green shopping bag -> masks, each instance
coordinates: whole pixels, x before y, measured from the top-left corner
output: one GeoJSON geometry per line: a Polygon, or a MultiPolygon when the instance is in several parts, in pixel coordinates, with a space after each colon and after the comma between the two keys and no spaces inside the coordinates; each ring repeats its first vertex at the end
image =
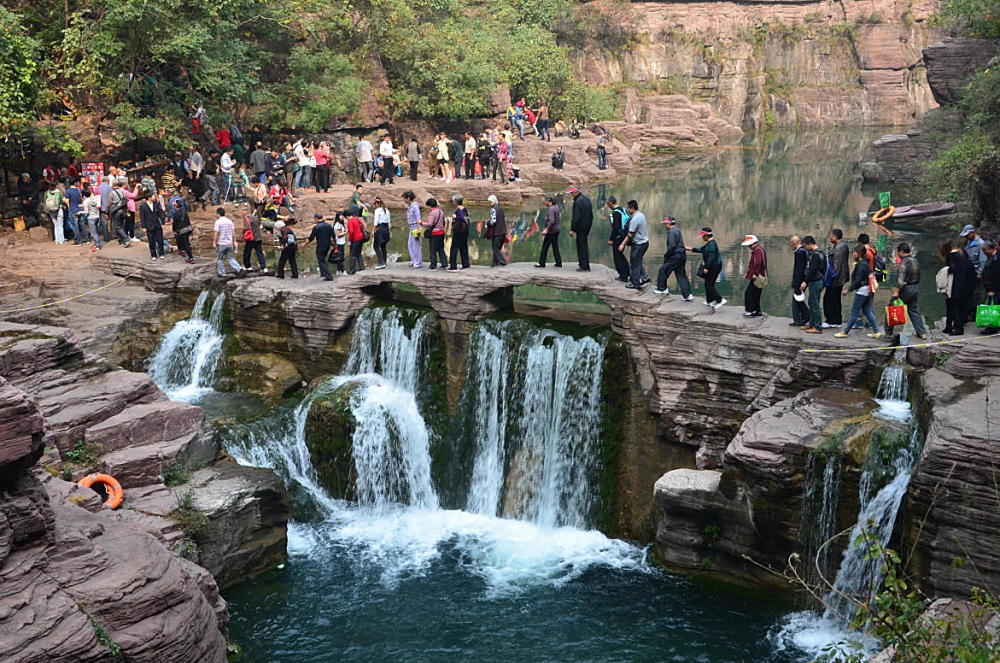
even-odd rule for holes
{"type": "Polygon", "coordinates": [[[879,234],[876,239],[876,243],[875,247],[876,251],[880,252],[884,252],[886,250],[887,242],[887,235],[879,234]]]}
{"type": "Polygon", "coordinates": [[[891,192],[880,192],[878,195],[881,210],[882,209],[890,207],[891,196],[891,192]]]}
{"type": "Polygon", "coordinates": [[[992,329],[1000,328],[1000,305],[996,304],[982,304],[977,307],[975,323],[977,328],[992,329]]]}

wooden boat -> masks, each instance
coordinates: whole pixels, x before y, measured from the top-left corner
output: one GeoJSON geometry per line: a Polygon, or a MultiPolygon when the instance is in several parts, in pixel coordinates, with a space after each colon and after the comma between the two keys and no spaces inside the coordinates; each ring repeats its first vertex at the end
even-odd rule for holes
{"type": "Polygon", "coordinates": [[[955,206],[954,203],[944,202],[938,202],[907,206],[902,206],[896,207],[895,212],[890,220],[899,219],[911,218],[949,213],[953,211],[955,206]]]}

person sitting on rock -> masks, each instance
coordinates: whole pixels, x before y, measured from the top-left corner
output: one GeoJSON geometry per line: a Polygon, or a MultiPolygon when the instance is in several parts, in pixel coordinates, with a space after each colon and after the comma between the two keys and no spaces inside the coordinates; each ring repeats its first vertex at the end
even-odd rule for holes
{"type": "Polygon", "coordinates": [[[565,156],[564,151],[562,146],[559,146],[553,154],[551,161],[553,170],[558,171],[562,171],[565,161],[565,156]]]}

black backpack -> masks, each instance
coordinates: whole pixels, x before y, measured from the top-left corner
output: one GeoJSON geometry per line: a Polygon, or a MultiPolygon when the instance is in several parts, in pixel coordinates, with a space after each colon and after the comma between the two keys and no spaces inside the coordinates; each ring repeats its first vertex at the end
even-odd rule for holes
{"type": "Polygon", "coordinates": [[[873,275],[879,283],[884,283],[887,279],[888,275],[888,271],[886,263],[882,257],[875,252],[873,259],[873,275]]]}

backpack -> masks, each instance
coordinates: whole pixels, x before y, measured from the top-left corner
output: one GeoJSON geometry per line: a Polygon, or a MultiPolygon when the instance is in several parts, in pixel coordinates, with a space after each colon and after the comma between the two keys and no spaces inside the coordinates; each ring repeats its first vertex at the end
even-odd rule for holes
{"type": "Polygon", "coordinates": [[[614,218],[613,216],[614,212],[619,212],[621,215],[621,228],[615,229],[622,233],[627,233],[631,217],[629,215],[624,207],[618,206],[612,214],[612,224],[614,218]]]}
{"type": "Polygon", "coordinates": [[[823,275],[823,283],[824,287],[829,287],[833,286],[836,280],[836,272],[832,264],[828,257],[824,256],[824,260],[826,261],[826,266],[823,275]]]}
{"type": "Polygon", "coordinates": [[[48,211],[53,212],[57,211],[59,209],[61,201],[61,195],[58,189],[51,189],[46,193],[45,200],[45,207],[48,211]]]}
{"type": "Polygon", "coordinates": [[[879,283],[883,283],[887,280],[888,274],[887,266],[883,258],[876,253],[873,258],[873,269],[872,273],[873,275],[879,283]]]}
{"type": "Polygon", "coordinates": [[[229,126],[229,131],[232,143],[240,144],[243,145],[245,141],[243,135],[235,123],[231,123],[229,126]]]}

